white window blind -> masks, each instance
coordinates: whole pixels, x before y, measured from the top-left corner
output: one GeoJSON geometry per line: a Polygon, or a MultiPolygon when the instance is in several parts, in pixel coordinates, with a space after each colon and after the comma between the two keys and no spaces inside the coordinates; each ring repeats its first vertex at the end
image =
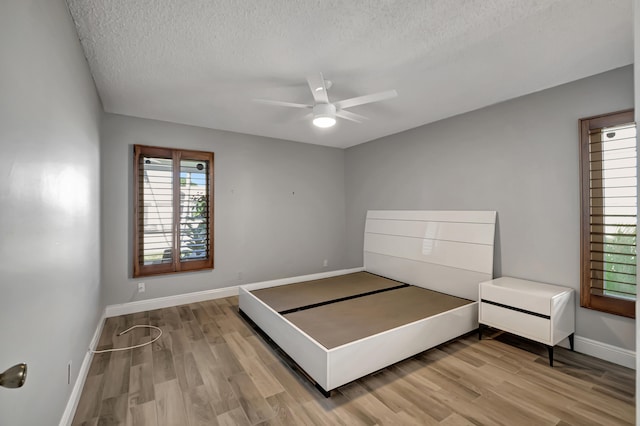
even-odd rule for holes
{"type": "Polygon", "coordinates": [[[581,252],[581,289],[580,296],[581,306],[628,317],[635,317],[636,281],[637,170],[636,127],[633,121],[633,111],[624,111],[580,120],[581,126],[580,146],[582,179],[581,252]]]}
{"type": "Polygon", "coordinates": [[[591,294],[634,299],[636,295],[636,239],[637,187],[636,133],[635,124],[591,130],[589,145],[590,157],[591,241],[590,245],[591,257],[591,294]]]}

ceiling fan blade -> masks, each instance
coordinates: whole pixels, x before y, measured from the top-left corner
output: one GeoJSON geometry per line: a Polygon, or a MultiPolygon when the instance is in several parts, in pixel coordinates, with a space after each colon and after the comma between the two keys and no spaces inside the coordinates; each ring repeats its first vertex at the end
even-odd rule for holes
{"type": "Polygon", "coordinates": [[[314,116],[313,113],[308,113],[303,116],[299,117],[296,118],[296,121],[305,121],[313,119],[314,116]]]}
{"type": "Polygon", "coordinates": [[[280,101],[264,99],[253,99],[254,102],[270,105],[298,108],[313,108],[313,106],[311,105],[295,103],[280,101]]]}
{"type": "Polygon", "coordinates": [[[396,97],[398,95],[396,90],[391,90],[387,91],[371,94],[338,101],[333,104],[339,109],[343,109],[365,104],[376,102],[396,97]]]}
{"type": "Polygon", "coordinates": [[[329,103],[328,98],[327,90],[324,78],[321,72],[307,77],[307,81],[310,89],[313,95],[315,103],[329,103]]]}
{"type": "Polygon", "coordinates": [[[339,110],[334,114],[338,117],[352,121],[358,123],[360,123],[366,120],[368,120],[368,118],[359,114],[344,110],[339,110]]]}

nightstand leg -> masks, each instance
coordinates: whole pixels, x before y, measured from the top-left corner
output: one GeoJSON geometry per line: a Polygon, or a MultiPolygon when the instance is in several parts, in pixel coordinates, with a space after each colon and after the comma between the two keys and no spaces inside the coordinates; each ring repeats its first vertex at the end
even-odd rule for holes
{"type": "Polygon", "coordinates": [[[573,333],[569,335],[569,339],[570,347],[571,351],[574,351],[574,333],[573,333]]]}
{"type": "Polygon", "coordinates": [[[481,340],[482,339],[482,335],[483,325],[481,324],[479,324],[478,333],[478,340],[481,340]]]}
{"type": "Polygon", "coordinates": [[[550,367],[553,367],[553,359],[554,347],[552,346],[547,346],[548,351],[549,361],[550,367]]]}

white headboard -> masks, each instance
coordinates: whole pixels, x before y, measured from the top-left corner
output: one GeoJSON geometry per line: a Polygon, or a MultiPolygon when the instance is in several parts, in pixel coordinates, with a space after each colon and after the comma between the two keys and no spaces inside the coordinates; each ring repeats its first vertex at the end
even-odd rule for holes
{"type": "Polygon", "coordinates": [[[493,258],[496,211],[368,211],[366,222],[364,240],[364,268],[369,272],[414,285],[440,292],[472,300],[478,300],[478,283],[493,279],[493,258]]]}

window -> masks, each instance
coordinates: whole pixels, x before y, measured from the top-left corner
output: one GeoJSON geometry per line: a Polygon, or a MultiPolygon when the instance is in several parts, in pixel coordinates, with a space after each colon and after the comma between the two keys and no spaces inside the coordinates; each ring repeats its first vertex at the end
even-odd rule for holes
{"type": "Polygon", "coordinates": [[[581,306],[628,317],[635,318],[636,279],[637,174],[636,131],[632,110],[579,120],[581,127],[580,147],[582,184],[581,200],[582,204],[581,227],[581,306]]]}
{"type": "Polygon", "coordinates": [[[213,153],[134,145],[134,209],[133,244],[134,260],[133,277],[159,274],[190,271],[213,268],[213,153]]]}

